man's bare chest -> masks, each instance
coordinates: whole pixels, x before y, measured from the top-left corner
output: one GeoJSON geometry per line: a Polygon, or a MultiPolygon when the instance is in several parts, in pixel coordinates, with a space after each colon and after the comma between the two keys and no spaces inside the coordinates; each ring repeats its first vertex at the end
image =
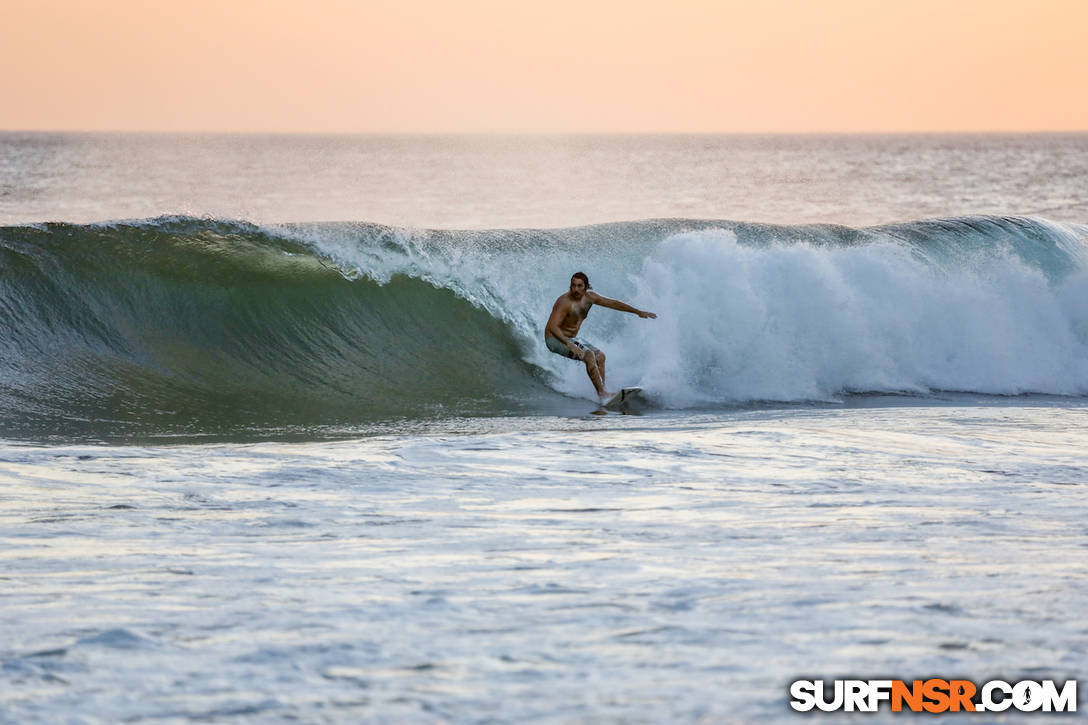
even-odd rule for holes
{"type": "Polygon", "coordinates": [[[572,324],[576,325],[582,321],[588,316],[592,303],[571,303],[564,320],[565,324],[572,324]]]}

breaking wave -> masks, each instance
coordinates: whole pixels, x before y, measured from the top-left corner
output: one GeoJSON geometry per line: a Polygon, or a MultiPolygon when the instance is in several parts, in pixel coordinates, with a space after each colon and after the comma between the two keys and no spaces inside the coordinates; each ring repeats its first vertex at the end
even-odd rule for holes
{"type": "Polygon", "coordinates": [[[0,435],[18,437],[230,434],[239,430],[348,426],[382,419],[531,412],[559,394],[587,398],[592,391],[581,367],[546,352],[540,337],[545,316],[575,270],[587,271],[597,291],[659,313],[656,321],[595,309],[582,333],[609,353],[610,385],[642,384],[654,405],[673,408],[726,406],[758,401],[832,400],[847,393],[926,393],[951,390],[990,394],[1088,395],[1088,229],[1024,217],[976,217],[921,221],[859,229],[827,225],[779,226],[703,220],[653,220],[568,229],[469,231],[417,230],[353,223],[265,226],[223,220],[167,217],[90,225],[52,224],[0,228],[0,435]]]}

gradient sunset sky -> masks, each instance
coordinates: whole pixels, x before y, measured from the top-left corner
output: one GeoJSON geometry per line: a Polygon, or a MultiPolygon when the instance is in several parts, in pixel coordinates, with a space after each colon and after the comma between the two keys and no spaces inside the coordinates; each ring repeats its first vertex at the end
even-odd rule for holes
{"type": "Polygon", "coordinates": [[[650,2],[607,0],[471,0],[443,2],[428,0],[1,0],[0,10],[0,129],[291,132],[795,132],[1088,131],[1088,0],[681,0],[650,2]]]}

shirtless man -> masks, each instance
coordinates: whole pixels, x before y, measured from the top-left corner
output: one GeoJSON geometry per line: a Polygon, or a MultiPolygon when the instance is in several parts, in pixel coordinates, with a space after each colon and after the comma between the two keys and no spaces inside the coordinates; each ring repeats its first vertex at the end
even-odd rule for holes
{"type": "Polygon", "coordinates": [[[576,337],[582,323],[594,304],[625,312],[636,314],[641,318],[657,318],[656,314],[635,308],[623,302],[604,297],[593,291],[585,274],[577,271],[571,278],[569,291],[556,300],[545,328],[545,341],[549,351],[569,358],[584,361],[587,372],[602,402],[607,401],[613,394],[605,389],[605,354],[587,342],[576,337]]]}

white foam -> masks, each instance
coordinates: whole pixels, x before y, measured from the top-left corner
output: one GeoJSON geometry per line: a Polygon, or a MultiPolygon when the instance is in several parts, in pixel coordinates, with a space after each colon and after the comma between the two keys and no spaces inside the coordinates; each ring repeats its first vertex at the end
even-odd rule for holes
{"type": "Polygon", "coordinates": [[[607,342],[610,368],[623,376],[622,384],[640,384],[671,408],[736,401],[829,399],[843,392],[955,390],[997,394],[1037,393],[1088,394],[1088,274],[1076,274],[1053,286],[1042,273],[1011,255],[989,252],[944,268],[919,260],[907,247],[890,242],[853,247],[819,247],[802,244],[743,247],[729,231],[703,231],[673,235],[660,244],[634,280],[636,306],[658,312],[661,318],[650,324],[631,319],[607,342]]]}

